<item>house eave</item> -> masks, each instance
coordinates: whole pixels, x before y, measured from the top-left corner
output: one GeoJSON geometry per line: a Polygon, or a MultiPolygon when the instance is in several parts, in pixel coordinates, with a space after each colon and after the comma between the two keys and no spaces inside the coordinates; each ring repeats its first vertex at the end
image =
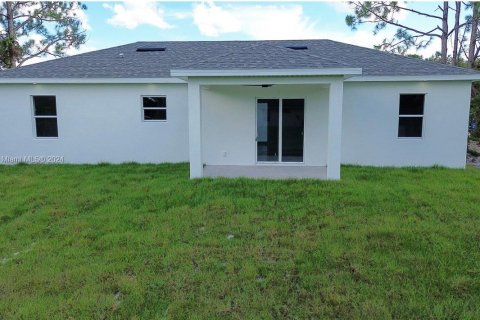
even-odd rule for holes
{"type": "Polygon", "coordinates": [[[182,84],[187,83],[183,80],[178,78],[174,78],[168,77],[170,78],[0,78],[0,84],[182,84]]]}
{"type": "Polygon", "coordinates": [[[405,76],[361,76],[361,69],[286,69],[282,70],[171,70],[172,77],[164,78],[0,78],[0,84],[183,84],[187,83],[189,77],[243,77],[274,76],[334,76],[343,75],[346,82],[374,82],[419,81],[480,81],[480,74],[448,75],[405,76]]]}
{"type": "Polygon", "coordinates": [[[434,75],[412,76],[352,76],[344,81],[351,82],[385,82],[408,81],[480,81],[480,73],[478,74],[474,74],[452,75],[434,75]]]}
{"type": "Polygon", "coordinates": [[[179,69],[171,70],[171,77],[235,77],[239,76],[243,77],[250,76],[254,77],[261,76],[319,76],[340,75],[349,76],[362,74],[362,68],[324,68],[322,69],[252,69],[212,70],[179,69]]]}

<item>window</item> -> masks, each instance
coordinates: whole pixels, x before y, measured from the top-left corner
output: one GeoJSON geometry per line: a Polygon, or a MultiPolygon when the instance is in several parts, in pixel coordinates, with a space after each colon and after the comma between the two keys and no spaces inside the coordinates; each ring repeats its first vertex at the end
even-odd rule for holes
{"type": "Polygon", "coordinates": [[[58,137],[57,117],[56,102],[56,96],[33,96],[33,103],[36,137],[43,138],[58,137]]]}
{"type": "Polygon", "coordinates": [[[406,137],[410,138],[415,137],[422,137],[423,126],[424,106],[425,94],[401,94],[400,97],[399,116],[398,137],[406,137]]]}
{"type": "Polygon", "coordinates": [[[158,96],[150,96],[148,97],[142,97],[143,107],[143,119],[146,121],[166,121],[166,97],[158,96]]]}

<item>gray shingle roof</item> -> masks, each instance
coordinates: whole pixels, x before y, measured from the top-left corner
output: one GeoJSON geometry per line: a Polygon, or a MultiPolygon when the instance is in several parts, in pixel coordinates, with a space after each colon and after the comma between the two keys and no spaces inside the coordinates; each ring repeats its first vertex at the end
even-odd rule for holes
{"type": "Polygon", "coordinates": [[[329,40],[274,40],[270,41],[199,41],[177,42],[138,42],[125,45],[35,64],[0,72],[0,78],[169,78],[171,69],[219,69],[305,69],[340,68],[362,68],[364,76],[413,76],[478,74],[476,71],[414,59],[366,48],[329,40]],[[140,52],[135,50],[140,47],[165,47],[166,51],[140,52]],[[286,48],[288,46],[307,46],[308,50],[294,50],[286,48]]]}
{"type": "Polygon", "coordinates": [[[348,68],[349,66],[343,63],[309,53],[308,50],[297,51],[280,45],[276,45],[272,43],[254,42],[235,49],[220,55],[217,55],[202,61],[198,61],[188,65],[182,66],[181,69],[204,70],[214,70],[218,69],[223,70],[268,69],[306,69],[313,68],[317,69],[328,68],[348,68]]]}
{"type": "MultiPolygon", "coordinates": [[[[431,62],[414,58],[407,57],[377,50],[330,40],[303,40],[299,43],[309,46],[309,50],[312,54],[321,55],[326,58],[333,59],[341,59],[341,61],[350,65],[349,67],[362,68],[362,76],[411,76],[434,75],[451,75],[474,74],[479,74],[477,71],[469,69],[431,62]]],[[[291,43],[298,43],[295,41],[288,41],[291,43]]]]}

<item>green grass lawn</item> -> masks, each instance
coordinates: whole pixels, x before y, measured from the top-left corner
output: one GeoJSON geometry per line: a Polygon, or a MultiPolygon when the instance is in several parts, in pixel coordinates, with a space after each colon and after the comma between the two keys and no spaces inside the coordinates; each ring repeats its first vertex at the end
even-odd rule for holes
{"type": "Polygon", "coordinates": [[[283,318],[306,319],[342,318],[379,319],[480,319],[480,170],[362,168],[344,166],[342,180],[337,182],[307,180],[273,181],[238,179],[188,180],[188,165],[144,165],[126,164],[93,166],[39,165],[0,166],[0,318],[145,319],[224,319],[283,318]]]}

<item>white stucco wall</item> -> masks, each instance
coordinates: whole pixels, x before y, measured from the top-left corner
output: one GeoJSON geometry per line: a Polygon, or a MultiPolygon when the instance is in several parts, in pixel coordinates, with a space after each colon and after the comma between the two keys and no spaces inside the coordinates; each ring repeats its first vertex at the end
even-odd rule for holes
{"type": "Polygon", "coordinates": [[[304,151],[304,165],[319,166],[326,166],[327,152],[328,90],[328,89],[319,85],[275,85],[271,87],[265,88],[250,86],[204,86],[201,92],[202,100],[202,161],[208,165],[254,165],[256,161],[256,98],[305,98],[304,151]]]}
{"type": "Polygon", "coordinates": [[[122,84],[108,85],[104,84],[86,85],[0,85],[0,156],[12,157],[35,156],[63,156],[66,163],[91,163],[106,162],[117,163],[131,161],[144,163],[179,162],[188,161],[188,115],[186,86],[182,84],[122,84]],[[56,95],[59,139],[42,139],[35,138],[31,99],[31,95],[56,95]],[[167,99],[167,122],[144,122],[142,116],[141,95],[165,95],[167,99]]]}
{"type": "MultiPolygon", "coordinates": [[[[187,86],[183,84],[161,84],[29,85],[0,85],[0,156],[16,157],[29,156],[63,156],[67,163],[89,163],[108,162],[117,163],[129,161],[158,163],[188,161],[188,125],[187,86]],[[31,95],[56,95],[57,101],[59,139],[35,139],[31,100],[31,95]],[[165,95],[167,99],[167,122],[142,122],[141,95],[165,95]]],[[[441,165],[451,167],[464,167],[467,137],[467,127],[471,83],[467,81],[457,81],[445,82],[344,82],[342,145],[342,163],[381,166],[422,166],[441,165]],[[425,93],[424,136],[420,139],[397,138],[399,98],[399,93],[425,93]]],[[[328,89],[319,85],[276,85],[269,88],[242,86],[218,86],[202,87],[202,162],[211,165],[254,165],[256,159],[255,128],[255,98],[305,98],[304,161],[306,165],[324,166],[327,160],[328,89]]]]}
{"type": "Polygon", "coordinates": [[[465,167],[471,81],[436,81],[434,82],[344,82],[344,95],[342,141],[342,163],[381,166],[425,166],[440,165],[450,167],[465,167]],[[399,97],[400,93],[425,93],[423,132],[423,138],[398,138],[399,97]]]}

